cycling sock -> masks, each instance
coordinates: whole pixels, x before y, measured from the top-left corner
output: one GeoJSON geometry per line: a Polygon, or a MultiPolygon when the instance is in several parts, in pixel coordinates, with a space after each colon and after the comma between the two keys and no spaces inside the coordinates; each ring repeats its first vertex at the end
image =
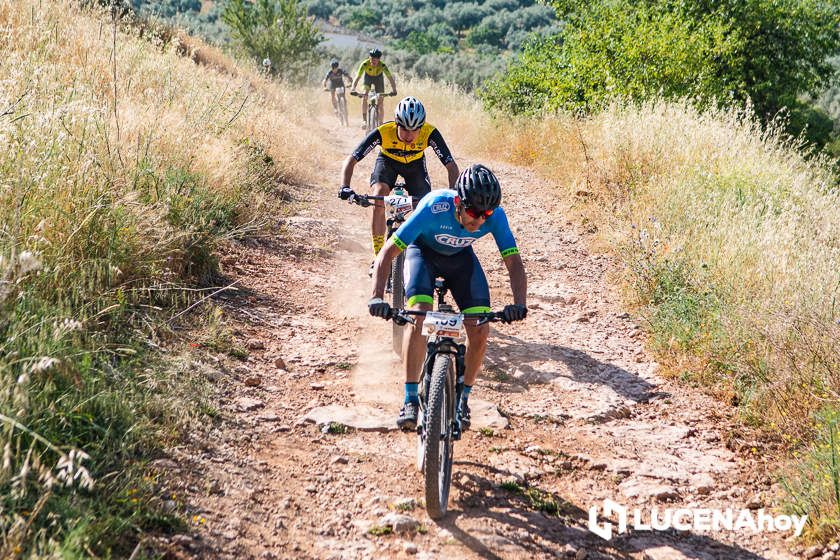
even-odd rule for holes
{"type": "Polygon", "coordinates": [[[372,238],[373,247],[374,255],[376,256],[382,248],[384,244],[385,238],[383,235],[378,236],[374,235],[372,238]]]}
{"type": "Polygon", "coordinates": [[[471,392],[473,386],[465,385],[464,386],[461,398],[461,402],[466,403],[471,392]]]}
{"type": "Polygon", "coordinates": [[[404,404],[410,402],[419,403],[418,391],[418,387],[419,383],[410,383],[406,382],[405,385],[405,397],[404,404]]]}

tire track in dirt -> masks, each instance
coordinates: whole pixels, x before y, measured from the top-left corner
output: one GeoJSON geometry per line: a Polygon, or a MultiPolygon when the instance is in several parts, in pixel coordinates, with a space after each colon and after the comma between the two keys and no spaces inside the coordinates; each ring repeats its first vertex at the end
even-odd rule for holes
{"type": "MultiPolygon", "coordinates": [[[[193,521],[189,533],[169,542],[173,556],[211,558],[651,558],[792,558],[778,535],[661,533],[636,532],[604,542],[586,529],[587,509],[608,497],[629,506],[657,504],[661,507],[741,507],[771,504],[774,488],[749,448],[754,444],[721,403],[657,377],[657,367],[643,354],[643,334],[605,282],[610,260],[586,251],[586,237],[569,221],[547,187],[525,170],[490,162],[502,181],[505,206],[522,250],[529,277],[529,319],[523,324],[493,326],[486,366],[476,389],[476,397],[496,403],[510,420],[510,429],[468,433],[457,445],[449,516],[437,525],[421,509],[422,481],[414,466],[415,438],[411,434],[367,432],[328,433],[302,419],[311,409],[330,404],[360,409],[369,404],[394,419],[403,390],[399,365],[390,352],[390,324],[366,317],[369,215],[361,208],[345,206],[334,198],[340,162],[361,136],[360,130],[332,130],[332,117],[318,120],[335,147],[334,163],[323,170],[324,184],[296,189],[297,215],[284,218],[281,240],[254,246],[232,246],[222,262],[225,273],[244,287],[240,295],[220,300],[237,338],[250,349],[242,364],[212,356],[199,364],[216,385],[220,419],[193,434],[193,441],[171,451],[179,477],[170,484],[193,521]],[[389,514],[407,514],[407,532],[380,534],[389,514]]],[[[496,307],[510,300],[506,272],[491,239],[476,244],[490,281],[496,307]]],[[[371,156],[357,168],[354,186],[366,185],[371,156]]],[[[437,185],[443,175],[429,165],[437,185]]]]}

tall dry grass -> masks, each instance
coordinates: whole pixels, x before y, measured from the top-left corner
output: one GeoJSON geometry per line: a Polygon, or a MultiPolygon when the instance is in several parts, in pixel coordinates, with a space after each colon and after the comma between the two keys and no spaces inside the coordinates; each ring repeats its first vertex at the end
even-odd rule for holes
{"type": "Polygon", "coordinates": [[[651,102],[640,106],[616,104],[598,115],[582,118],[561,115],[522,120],[486,115],[477,101],[453,88],[420,80],[408,82],[405,89],[421,98],[457,154],[512,162],[537,170],[549,188],[598,233],[597,244],[615,255],[628,303],[649,321],[650,343],[667,372],[687,380],[699,380],[739,407],[743,418],[776,435],[790,453],[794,474],[787,477],[794,508],[812,514],[814,534],[823,536],[840,531],[840,448],[835,436],[840,399],[840,187],[828,161],[804,156],[799,145],[782,134],[780,126],[763,129],[747,111],[729,110],[699,112],[687,103],[651,102]]]}
{"type": "Polygon", "coordinates": [[[278,206],[283,183],[310,180],[319,166],[320,143],[306,122],[312,108],[307,98],[270,82],[192,40],[188,46],[174,34],[152,33],[142,25],[113,24],[107,12],[84,11],[71,0],[0,2],[0,190],[0,388],[0,557],[128,555],[144,532],[178,523],[177,519],[160,511],[154,485],[143,478],[143,462],[157,449],[161,432],[168,432],[196,404],[177,395],[190,391],[158,364],[149,367],[147,348],[161,342],[158,324],[203,293],[190,290],[212,281],[218,242],[261,227],[278,206]]]}

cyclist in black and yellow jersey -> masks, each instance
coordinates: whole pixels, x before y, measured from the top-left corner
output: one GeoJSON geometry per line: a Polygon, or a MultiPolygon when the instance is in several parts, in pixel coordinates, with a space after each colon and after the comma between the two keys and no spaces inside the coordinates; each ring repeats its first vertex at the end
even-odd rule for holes
{"type": "MultiPolygon", "coordinates": [[[[390,82],[392,95],[396,95],[396,86],[395,81],[391,73],[385,64],[381,61],[382,51],[376,48],[369,51],[369,58],[363,61],[360,65],[355,79],[351,88],[352,92],[355,92],[359,80],[364,76],[363,84],[365,87],[365,91],[362,97],[361,109],[362,115],[362,128],[366,128],[366,111],[368,99],[368,93],[372,84],[375,92],[384,93],[384,77],[387,76],[390,82]]],[[[384,119],[384,107],[381,101],[378,106],[379,120],[381,123],[384,119]]]]}
{"type": "Polygon", "coordinates": [[[331,99],[334,112],[338,113],[338,108],[336,96],[336,90],[339,89],[340,95],[344,95],[345,78],[349,81],[352,79],[348,73],[340,67],[338,60],[333,59],[330,65],[331,67],[324,78],[322,87],[326,88],[329,81],[329,90],[331,94],[331,99]]]}
{"type": "MultiPolygon", "coordinates": [[[[382,146],[369,181],[374,195],[382,196],[389,194],[395,183],[398,175],[404,178],[409,195],[419,198],[431,191],[431,182],[426,166],[425,149],[430,146],[447,170],[449,187],[453,187],[459,175],[459,169],[439,130],[426,121],[426,112],[421,102],[413,97],[406,97],[400,101],[395,110],[395,120],[387,122],[369,133],[342,165],[342,187],[349,187],[356,164],[378,145],[382,146]]],[[[386,229],[385,212],[383,205],[376,205],[373,210],[371,229],[374,255],[383,247],[386,229]]]]}

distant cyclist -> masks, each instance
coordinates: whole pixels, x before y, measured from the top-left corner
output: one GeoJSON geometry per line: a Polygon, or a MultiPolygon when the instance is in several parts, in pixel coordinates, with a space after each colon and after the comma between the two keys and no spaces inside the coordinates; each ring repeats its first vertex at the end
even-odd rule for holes
{"type": "MultiPolygon", "coordinates": [[[[370,315],[387,318],[391,308],[382,298],[392,261],[402,250],[406,251],[404,267],[406,307],[417,310],[431,310],[434,302],[434,280],[442,276],[462,314],[491,312],[488,282],[471,245],[484,235],[492,234],[508,271],[513,302],[503,308],[503,322],[523,320],[526,316],[527,279],[521,256],[504,211],[500,206],[501,187],[493,172],[483,165],[474,165],[460,173],[455,190],[444,189],[431,192],[420,201],[416,209],[387,241],[375,262],[372,296],[368,303],[370,315]]],[[[414,325],[405,329],[403,345],[403,363],[405,375],[405,399],[397,421],[399,428],[412,430],[416,427],[419,403],[418,385],[426,347],[422,333],[423,320],[419,318],[414,325]]],[[[465,320],[467,339],[464,390],[458,409],[462,427],[466,430],[470,424],[469,396],[481,368],[489,334],[489,324],[478,326],[465,320]]]]}
{"type": "MultiPolygon", "coordinates": [[[[387,195],[394,186],[398,175],[404,178],[409,195],[419,198],[431,191],[431,182],[426,166],[425,149],[430,146],[447,170],[449,186],[454,186],[459,170],[439,130],[427,122],[425,108],[419,100],[413,97],[406,97],[399,102],[395,110],[395,120],[387,122],[371,132],[346,159],[342,168],[342,187],[349,187],[356,164],[377,146],[382,146],[369,181],[374,194],[380,196],[387,195]]],[[[383,245],[386,227],[384,206],[378,205],[373,208],[371,227],[374,256],[378,253],[383,245]]]]}
{"type": "MultiPolygon", "coordinates": [[[[382,52],[379,48],[375,48],[369,51],[369,58],[363,61],[360,65],[351,89],[355,92],[359,80],[364,76],[363,84],[365,89],[361,104],[362,120],[362,128],[366,128],[367,124],[366,113],[368,98],[368,93],[372,84],[376,93],[384,93],[384,80],[383,75],[388,77],[391,87],[391,94],[396,96],[396,86],[395,81],[391,73],[385,64],[381,62],[382,52]]],[[[380,100],[378,107],[379,122],[384,121],[384,106],[380,100]]]]}
{"type": "Polygon", "coordinates": [[[352,78],[344,69],[340,68],[339,61],[334,59],[330,63],[331,67],[324,78],[322,87],[326,88],[329,81],[329,89],[331,96],[332,105],[335,113],[338,114],[338,107],[336,95],[336,88],[349,87],[349,82],[352,82],[352,78]],[[345,78],[347,79],[347,83],[345,83],[345,78]]]}

